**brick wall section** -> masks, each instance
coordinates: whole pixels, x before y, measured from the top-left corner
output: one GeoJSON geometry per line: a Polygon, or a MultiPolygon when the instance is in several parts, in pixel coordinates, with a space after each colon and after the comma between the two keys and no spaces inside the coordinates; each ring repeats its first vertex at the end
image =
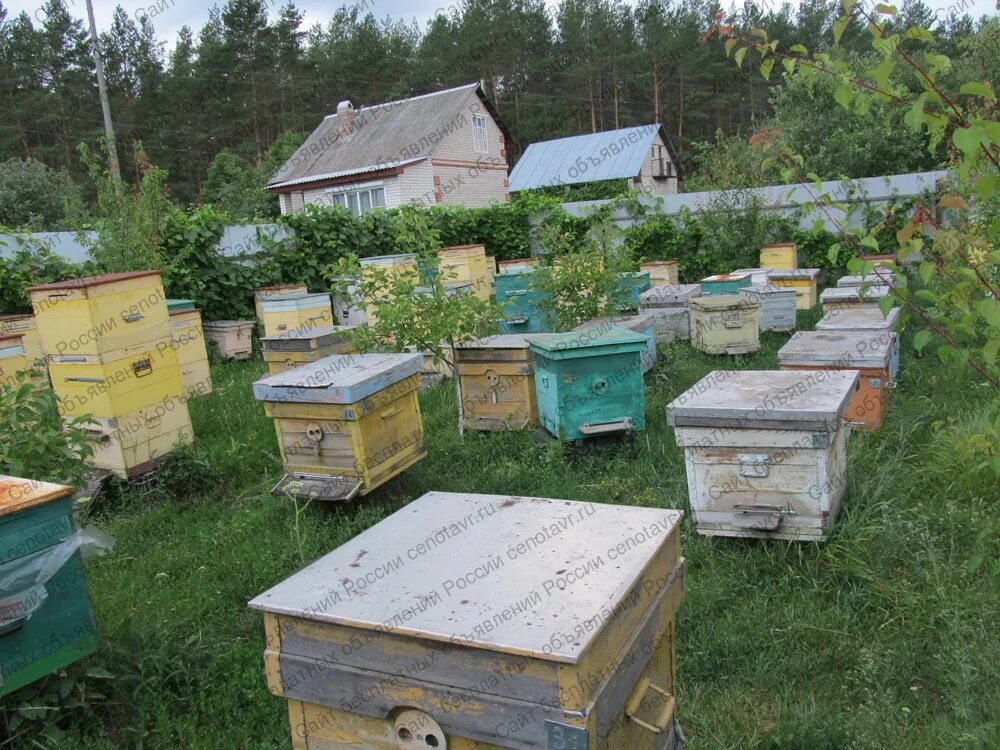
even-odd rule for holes
{"type": "Polygon", "coordinates": [[[398,177],[386,182],[386,201],[387,207],[395,207],[414,202],[432,206],[434,202],[434,188],[433,169],[429,158],[422,161],[405,167],[402,174],[398,177]]]}
{"type": "Polygon", "coordinates": [[[463,205],[469,207],[483,207],[506,199],[507,191],[507,169],[489,169],[482,166],[451,166],[434,164],[434,173],[441,183],[435,188],[440,198],[437,202],[454,205],[463,205]]]}
{"type": "Polygon", "coordinates": [[[440,196],[436,202],[474,207],[480,207],[509,199],[505,181],[507,177],[507,162],[503,139],[503,133],[474,91],[470,91],[463,108],[464,117],[461,125],[443,138],[433,151],[434,175],[439,178],[438,192],[440,196]],[[476,152],[473,127],[473,118],[476,114],[486,118],[487,153],[476,152]]]}

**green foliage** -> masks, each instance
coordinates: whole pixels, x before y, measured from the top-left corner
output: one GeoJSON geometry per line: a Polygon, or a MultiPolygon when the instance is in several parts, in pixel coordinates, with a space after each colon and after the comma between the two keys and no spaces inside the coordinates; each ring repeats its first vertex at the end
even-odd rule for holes
{"type": "Polygon", "coordinates": [[[38,381],[45,377],[39,372],[21,374],[15,384],[0,386],[0,474],[17,476],[78,486],[90,471],[84,462],[93,452],[92,435],[86,428],[90,418],[83,416],[64,421],[57,412],[57,397],[47,381],[43,385],[31,378],[33,374],[38,381]]]}
{"type": "Polygon", "coordinates": [[[553,198],[561,202],[574,202],[612,199],[629,193],[631,188],[628,180],[619,179],[590,182],[580,184],[562,185],[539,188],[528,193],[544,197],[553,198]]]}
{"type": "Polygon", "coordinates": [[[720,190],[757,187],[778,184],[780,177],[779,172],[773,167],[765,167],[764,162],[767,155],[767,148],[754,148],[751,142],[755,140],[769,144],[771,138],[780,136],[780,132],[765,127],[749,142],[738,135],[728,135],[718,130],[712,142],[696,142],[692,144],[692,161],[694,165],[684,184],[685,191],[690,192],[720,190]]]}
{"type": "Polygon", "coordinates": [[[83,267],[69,262],[51,252],[48,248],[25,236],[20,240],[28,246],[20,248],[9,258],[0,257],[0,311],[7,313],[30,313],[32,309],[30,298],[25,290],[31,286],[73,278],[83,275],[83,267]]]}
{"type": "Polygon", "coordinates": [[[0,225],[24,231],[49,231],[78,228],[84,212],[82,194],[70,175],[66,171],[52,169],[36,159],[12,158],[0,163],[0,225]]]}

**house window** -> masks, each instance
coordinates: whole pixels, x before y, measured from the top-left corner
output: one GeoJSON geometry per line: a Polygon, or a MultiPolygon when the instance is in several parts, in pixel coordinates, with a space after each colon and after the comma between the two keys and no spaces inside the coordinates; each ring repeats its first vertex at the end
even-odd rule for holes
{"type": "Polygon", "coordinates": [[[328,201],[332,204],[347,207],[356,218],[374,208],[385,208],[385,192],[383,186],[376,186],[359,189],[334,193],[328,193],[328,201]]]}
{"type": "Polygon", "coordinates": [[[481,115],[473,115],[472,121],[474,140],[474,147],[476,152],[481,153],[488,153],[487,126],[486,117],[481,115]]]}

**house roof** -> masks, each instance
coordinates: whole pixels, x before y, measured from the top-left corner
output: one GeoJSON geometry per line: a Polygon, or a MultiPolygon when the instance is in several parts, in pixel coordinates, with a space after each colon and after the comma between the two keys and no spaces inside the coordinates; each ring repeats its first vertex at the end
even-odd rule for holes
{"type": "Polygon", "coordinates": [[[511,172],[509,192],[571,184],[578,184],[605,180],[633,178],[638,175],[656,135],[660,135],[679,173],[679,162],[667,135],[659,123],[534,143],[529,146],[511,172]]]}
{"type": "Polygon", "coordinates": [[[466,85],[390,102],[357,108],[354,112],[352,131],[346,138],[340,134],[343,113],[329,114],[270,180],[267,187],[272,190],[342,177],[381,171],[414,163],[430,156],[441,137],[468,122],[466,104],[470,93],[480,97],[485,112],[490,113],[508,140],[511,136],[477,82],[466,85]]]}

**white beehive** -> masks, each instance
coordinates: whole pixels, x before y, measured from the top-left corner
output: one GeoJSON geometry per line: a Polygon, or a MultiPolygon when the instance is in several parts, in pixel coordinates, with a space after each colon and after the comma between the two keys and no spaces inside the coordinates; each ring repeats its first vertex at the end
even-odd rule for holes
{"type": "Polygon", "coordinates": [[[740,290],[739,294],[746,299],[757,301],[759,305],[758,316],[759,331],[771,331],[786,332],[796,330],[796,313],[797,295],[792,289],[767,285],[762,286],[755,284],[740,290]]]}

